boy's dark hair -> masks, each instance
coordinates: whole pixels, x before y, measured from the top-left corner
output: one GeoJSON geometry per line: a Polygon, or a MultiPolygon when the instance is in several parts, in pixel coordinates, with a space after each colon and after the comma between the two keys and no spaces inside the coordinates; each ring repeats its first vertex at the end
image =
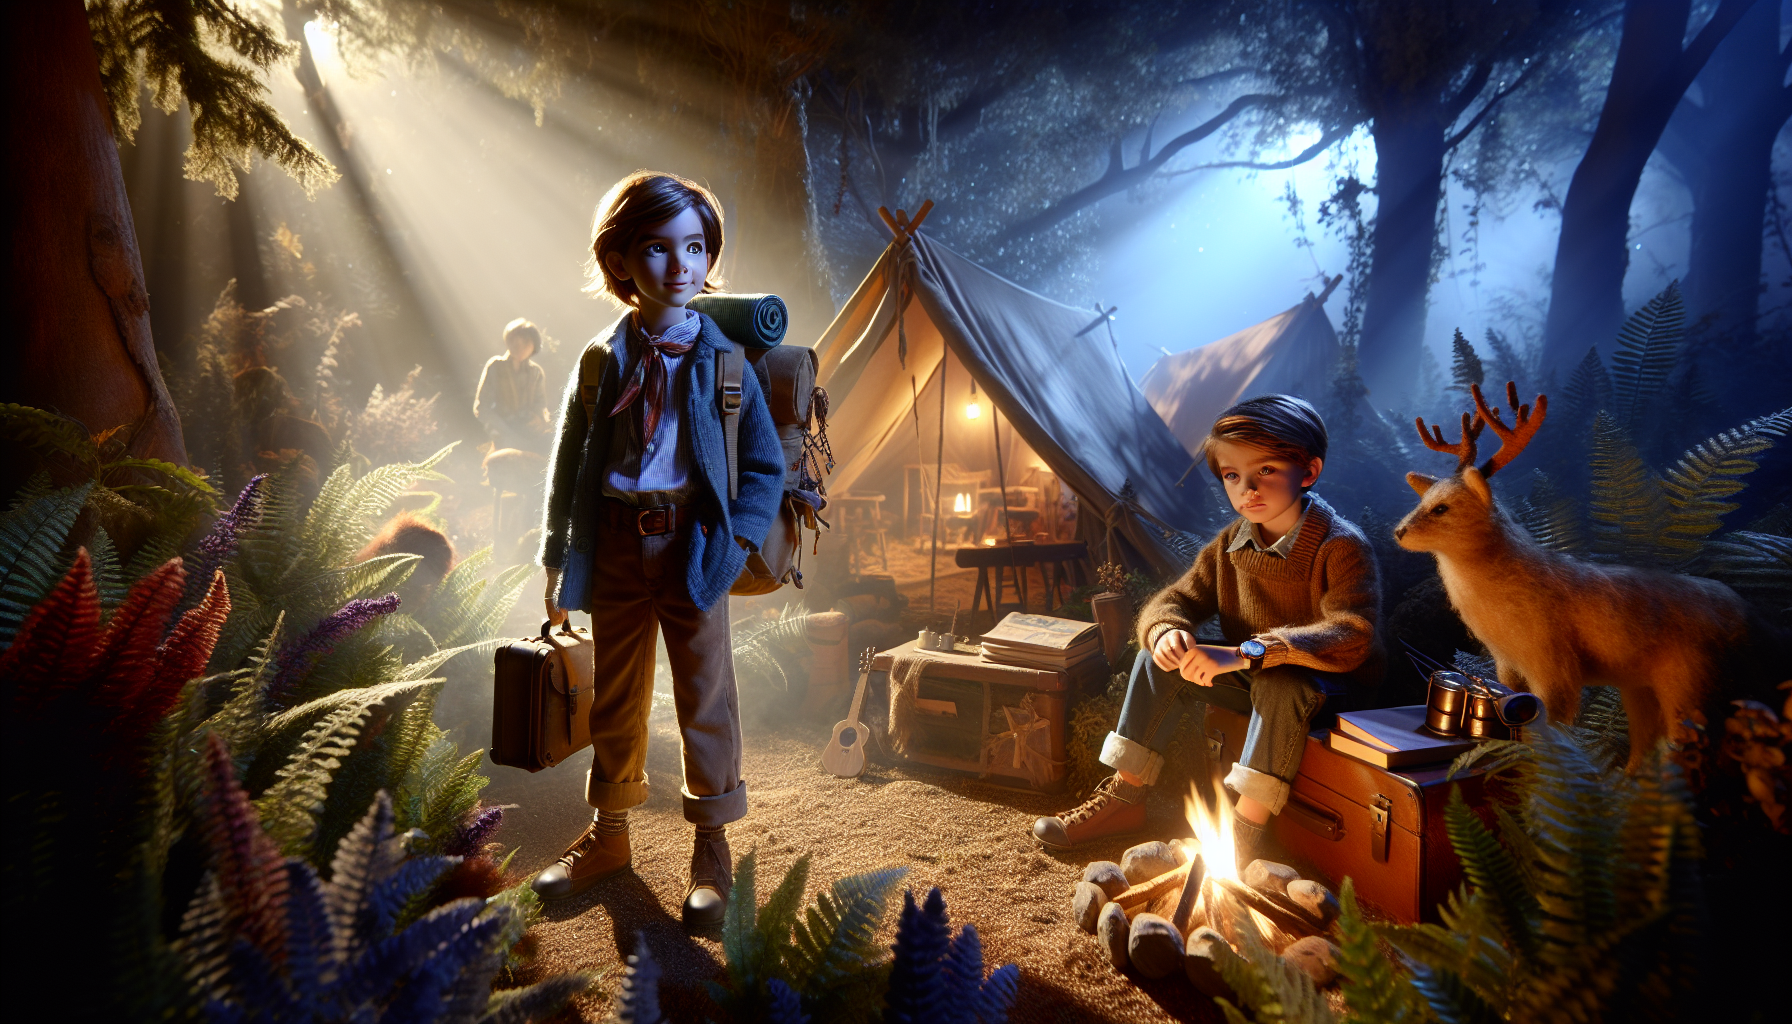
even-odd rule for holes
{"type": "Polygon", "coordinates": [[[1203,443],[1203,449],[1209,469],[1217,479],[1220,475],[1214,443],[1224,441],[1260,449],[1303,466],[1313,459],[1324,459],[1328,449],[1328,434],[1321,416],[1311,404],[1294,396],[1282,394],[1271,394],[1252,398],[1231,406],[1218,417],[1203,443]]]}
{"type": "Polygon", "coordinates": [[[539,329],[529,320],[519,317],[508,323],[503,331],[503,340],[507,346],[512,337],[520,337],[528,339],[532,345],[531,357],[540,351],[541,337],[539,329]]]}
{"type": "Polygon", "coordinates": [[[585,263],[588,281],[585,290],[594,294],[607,293],[626,305],[633,306],[637,293],[633,283],[613,276],[605,260],[608,253],[624,253],[644,229],[664,222],[689,209],[695,209],[703,226],[705,249],[709,256],[710,272],[703,291],[712,292],[721,282],[717,269],[724,243],[721,207],[713,192],[693,181],[673,174],[640,170],[621,179],[599,200],[594,219],[590,259],[585,263]]]}

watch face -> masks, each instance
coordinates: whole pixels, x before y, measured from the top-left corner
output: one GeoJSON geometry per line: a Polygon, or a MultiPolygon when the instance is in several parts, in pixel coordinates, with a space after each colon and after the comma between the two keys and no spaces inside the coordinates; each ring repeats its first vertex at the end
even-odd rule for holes
{"type": "Polygon", "coordinates": [[[1263,643],[1253,638],[1242,643],[1239,649],[1246,657],[1255,659],[1263,657],[1267,650],[1263,643]]]}

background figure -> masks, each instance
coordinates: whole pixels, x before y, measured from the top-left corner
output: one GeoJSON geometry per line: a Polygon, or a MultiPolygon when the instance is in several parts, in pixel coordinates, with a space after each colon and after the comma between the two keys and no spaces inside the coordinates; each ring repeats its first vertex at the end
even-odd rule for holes
{"type": "Polygon", "coordinates": [[[475,395],[474,414],[484,427],[495,449],[513,448],[545,454],[550,424],[544,370],[531,357],[539,350],[541,336],[537,327],[525,318],[517,318],[505,326],[503,337],[508,355],[492,357],[485,366],[475,395]]]}

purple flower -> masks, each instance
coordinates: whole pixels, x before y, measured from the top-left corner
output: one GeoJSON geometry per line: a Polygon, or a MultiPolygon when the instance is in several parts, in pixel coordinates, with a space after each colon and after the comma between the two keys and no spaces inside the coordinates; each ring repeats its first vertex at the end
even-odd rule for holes
{"type": "Polygon", "coordinates": [[[218,517],[212,528],[199,543],[192,558],[182,602],[182,608],[195,606],[210,586],[215,572],[234,556],[243,530],[253,525],[259,519],[263,497],[261,487],[268,474],[261,474],[252,478],[239,495],[231,510],[218,517]]]}
{"type": "Polygon", "coordinates": [[[475,855],[501,824],[502,808],[497,806],[483,806],[472,813],[442,841],[441,852],[451,856],[469,857],[475,855]]]}
{"type": "Polygon", "coordinates": [[[383,615],[396,611],[401,603],[396,593],[379,598],[362,598],[349,601],[341,608],[322,620],[304,635],[284,645],[276,656],[276,673],[268,692],[270,702],[279,707],[285,707],[299,684],[309,673],[319,659],[331,652],[339,642],[383,615]]]}

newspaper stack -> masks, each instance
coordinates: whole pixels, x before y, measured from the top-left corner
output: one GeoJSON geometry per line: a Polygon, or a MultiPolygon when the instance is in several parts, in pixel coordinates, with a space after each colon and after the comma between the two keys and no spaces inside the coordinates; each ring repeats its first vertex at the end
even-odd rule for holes
{"type": "Polygon", "coordinates": [[[1094,623],[1048,616],[1015,612],[1009,614],[981,639],[982,659],[992,663],[1060,671],[1070,670],[1102,655],[1099,629],[1094,623]]]}

